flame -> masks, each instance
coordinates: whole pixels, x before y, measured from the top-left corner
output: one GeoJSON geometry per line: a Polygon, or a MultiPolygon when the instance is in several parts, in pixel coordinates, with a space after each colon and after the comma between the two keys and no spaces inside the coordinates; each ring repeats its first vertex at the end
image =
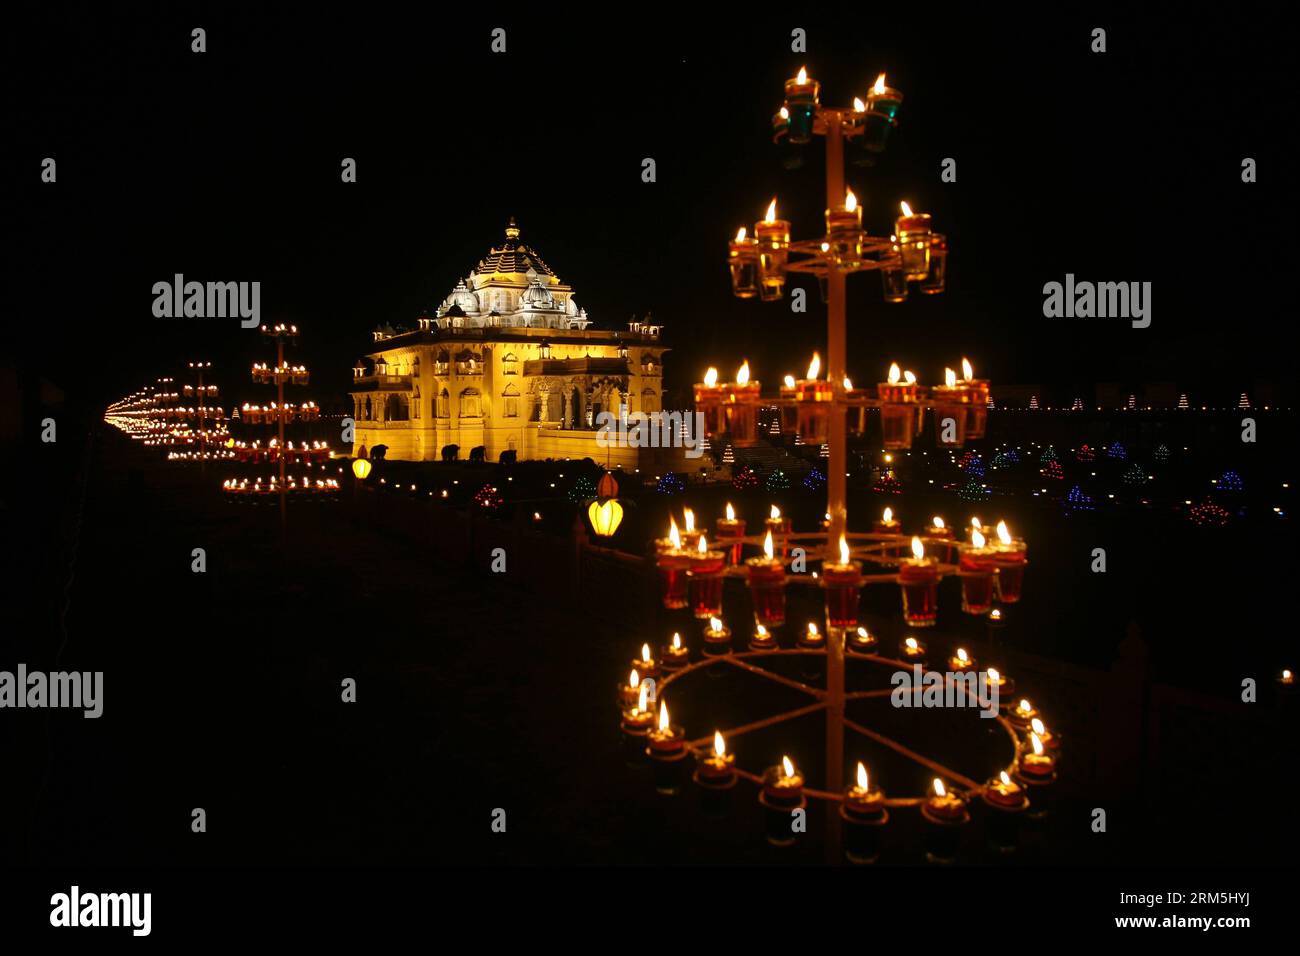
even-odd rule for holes
{"type": "Polygon", "coordinates": [[[739,227],[735,240],[737,243],[744,242],[747,235],[747,231],[745,227],[739,227]]]}
{"type": "Polygon", "coordinates": [[[782,761],[782,767],[785,777],[789,778],[795,776],[795,768],[788,756],[783,756],[782,761]]]}
{"type": "Polygon", "coordinates": [[[914,637],[908,637],[905,641],[905,645],[912,650],[919,650],[919,645],[917,641],[914,637]]]}
{"type": "Polygon", "coordinates": [[[821,360],[818,353],[815,351],[808,367],[806,378],[809,380],[817,379],[820,373],[821,367],[821,360]]]}
{"type": "Polygon", "coordinates": [[[707,539],[705,535],[701,534],[697,549],[698,553],[702,555],[706,554],[708,550],[707,539]]]}
{"type": "Polygon", "coordinates": [[[668,536],[673,549],[680,550],[682,544],[680,535],[675,521],[670,514],[670,527],[668,536]]]}
{"type": "Polygon", "coordinates": [[[871,91],[876,95],[881,95],[886,91],[885,78],[885,73],[880,73],[871,91]]]}
{"type": "Polygon", "coordinates": [[[969,659],[966,650],[963,648],[959,647],[956,652],[956,659],[962,663],[968,663],[969,659]]]}
{"type": "Polygon", "coordinates": [[[989,668],[987,672],[988,678],[991,683],[997,683],[1001,678],[1000,672],[994,668],[989,668]]]}
{"type": "Polygon", "coordinates": [[[990,617],[995,620],[1000,620],[1002,616],[1000,609],[994,608],[990,613],[990,617]]]}
{"type": "Polygon", "coordinates": [[[768,530],[764,540],[763,548],[765,556],[770,562],[774,557],[774,544],[771,530],[768,530]]]}
{"type": "Polygon", "coordinates": [[[973,379],[973,368],[970,362],[964,356],[961,361],[963,378],[967,383],[973,379]]]}
{"type": "Polygon", "coordinates": [[[882,515],[882,520],[887,523],[893,521],[893,512],[891,507],[884,507],[882,515]]]}
{"type": "Polygon", "coordinates": [[[818,636],[818,630],[817,625],[813,622],[809,622],[807,626],[807,630],[810,637],[814,638],[818,636]]]}
{"type": "Polygon", "coordinates": [[[1043,744],[1038,734],[1036,732],[1030,734],[1031,741],[1035,755],[1042,755],[1044,752],[1043,744]]]}
{"type": "Polygon", "coordinates": [[[1031,711],[1032,707],[1027,699],[1021,699],[1018,706],[1018,710],[1024,713],[1031,711]]]}
{"type": "Polygon", "coordinates": [[[796,381],[793,375],[788,374],[784,376],[783,383],[787,388],[794,388],[796,385],[796,381]]]}
{"type": "Polygon", "coordinates": [[[650,686],[649,681],[641,684],[637,708],[635,709],[639,712],[645,712],[648,704],[648,698],[650,686]]]}
{"type": "Polygon", "coordinates": [[[971,527],[977,529],[982,529],[982,523],[978,517],[972,517],[969,522],[971,527]]]}
{"type": "Polygon", "coordinates": [[[681,649],[681,640],[679,632],[674,632],[672,640],[672,647],[675,649],[681,649]]]}
{"type": "Polygon", "coordinates": [[[756,635],[759,637],[766,637],[768,633],[767,629],[763,625],[759,624],[756,627],[756,635]]]}
{"type": "Polygon", "coordinates": [[[637,669],[633,668],[630,673],[629,686],[631,688],[636,688],[640,686],[640,678],[637,669]]]}
{"type": "Polygon", "coordinates": [[[860,760],[857,764],[857,771],[856,775],[857,781],[857,785],[861,790],[865,791],[869,790],[869,779],[867,771],[863,763],[860,760]]]}
{"type": "Polygon", "coordinates": [[[933,782],[933,788],[935,796],[939,797],[943,797],[947,795],[947,792],[941,779],[936,777],[933,782]]]}
{"type": "Polygon", "coordinates": [[[906,201],[902,201],[900,204],[901,211],[903,216],[908,217],[913,216],[913,212],[910,206],[906,201]]]}
{"type": "Polygon", "coordinates": [[[865,627],[859,626],[857,629],[857,634],[860,639],[865,641],[870,639],[870,635],[865,627]]]}
{"type": "Polygon", "coordinates": [[[722,758],[726,753],[726,748],[724,739],[719,731],[715,731],[713,747],[715,757],[722,758]]]}
{"type": "Polygon", "coordinates": [[[914,536],[911,543],[911,549],[915,558],[919,560],[925,557],[924,547],[919,537],[914,536]]]}
{"type": "Polygon", "coordinates": [[[735,512],[732,505],[729,501],[725,506],[726,521],[735,521],[735,512]]]}
{"type": "Polygon", "coordinates": [[[846,375],[843,380],[843,388],[847,391],[851,391],[853,388],[853,384],[850,378],[846,375]]]}
{"type": "Polygon", "coordinates": [[[839,542],[840,564],[848,564],[850,556],[850,550],[845,535],[842,534],[839,542]]]}
{"type": "Polygon", "coordinates": [[[888,384],[896,384],[899,382],[901,375],[901,369],[897,363],[891,363],[888,373],[888,384]]]}
{"type": "Polygon", "coordinates": [[[857,209],[858,202],[855,195],[851,189],[846,189],[846,196],[844,206],[845,211],[853,211],[857,209]]]}
{"type": "Polygon", "coordinates": [[[662,701],[659,714],[658,723],[658,727],[660,731],[669,731],[670,725],[669,714],[666,705],[666,701],[662,701]]]}
{"type": "Polygon", "coordinates": [[[807,74],[806,67],[801,67],[796,78],[796,82],[801,85],[806,84],[807,82],[807,74]]]}
{"type": "Polygon", "coordinates": [[[715,632],[721,631],[724,623],[717,617],[710,617],[710,629],[715,632]]]}
{"type": "Polygon", "coordinates": [[[750,377],[750,371],[747,359],[742,362],[742,365],[738,371],[736,377],[736,382],[739,386],[748,384],[750,377]]]}
{"type": "Polygon", "coordinates": [[[1031,728],[1034,733],[1041,736],[1046,734],[1046,730],[1045,725],[1041,719],[1035,716],[1031,721],[1031,728]]]}
{"type": "Polygon", "coordinates": [[[946,526],[944,520],[939,516],[932,517],[932,527],[939,530],[943,530],[946,526]]]}
{"type": "Polygon", "coordinates": [[[983,534],[978,530],[973,530],[971,535],[972,545],[976,548],[984,548],[986,544],[986,540],[983,534]]]}
{"type": "Polygon", "coordinates": [[[775,196],[769,206],[766,213],[764,222],[770,223],[775,222],[776,217],[777,202],[775,196]]]}
{"type": "Polygon", "coordinates": [[[854,97],[853,108],[855,112],[866,112],[866,104],[858,97],[854,97]]]}
{"type": "Polygon", "coordinates": [[[953,369],[944,367],[944,375],[945,385],[950,388],[956,386],[956,374],[953,369]]]}
{"type": "Polygon", "coordinates": [[[1003,545],[1011,545],[1012,539],[1005,521],[999,521],[996,527],[997,534],[1000,541],[1003,545]]]}
{"type": "Polygon", "coordinates": [[[915,385],[917,381],[916,375],[910,371],[904,371],[903,376],[907,385],[915,385]]]}
{"type": "Polygon", "coordinates": [[[684,508],[684,513],[685,531],[688,533],[693,533],[695,529],[695,523],[693,510],[689,508],[684,508]]]}
{"type": "Polygon", "coordinates": [[[648,664],[653,661],[648,643],[643,643],[641,654],[642,661],[648,664]]]}
{"type": "Polygon", "coordinates": [[[780,116],[784,119],[789,119],[789,112],[787,107],[783,105],[778,111],[780,116]]]}
{"type": "Polygon", "coordinates": [[[770,505],[770,517],[773,521],[781,518],[781,512],[779,507],[775,505],[770,505]]]}
{"type": "Polygon", "coordinates": [[[718,377],[717,369],[713,367],[709,367],[704,376],[703,384],[708,387],[715,387],[718,377]]]}
{"type": "Polygon", "coordinates": [[[1010,786],[1012,782],[1007,772],[1005,770],[1000,772],[1000,777],[1001,783],[1005,786],[1010,786]]]}

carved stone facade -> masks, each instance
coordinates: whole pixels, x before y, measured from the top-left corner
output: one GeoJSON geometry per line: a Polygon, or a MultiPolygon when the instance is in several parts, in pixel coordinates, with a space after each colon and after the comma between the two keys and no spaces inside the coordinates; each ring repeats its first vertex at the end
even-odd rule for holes
{"type": "Polygon", "coordinates": [[[420,316],[415,329],[399,331],[387,326],[374,331],[375,350],[356,363],[352,390],[357,446],[387,445],[389,459],[438,460],[445,445],[458,445],[462,459],[475,447],[484,445],[487,459],[496,461],[503,451],[514,451],[519,459],[590,458],[629,469],[641,465],[637,449],[598,447],[595,428],[600,413],[662,411],[662,327],[648,322],[630,321],[626,331],[599,331],[575,301],[572,288],[562,282],[530,247],[519,241],[519,230],[512,218],[503,244],[490,252],[466,278],[460,281],[432,316],[420,316]]]}

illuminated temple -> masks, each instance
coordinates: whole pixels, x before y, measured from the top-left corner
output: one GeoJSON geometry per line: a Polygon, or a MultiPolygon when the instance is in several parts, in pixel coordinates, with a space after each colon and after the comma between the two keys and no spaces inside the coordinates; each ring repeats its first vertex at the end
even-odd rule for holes
{"type": "Polygon", "coordinates": [[[503,239],[451,291],[432,315],[421,315],[414,330],[376,329],[373,351],[356,363],[352,388],[357,446],[387,445],[387,458],[414,460],[439,459],[445,446],[456,445],[463,460],[481,446],[487,461],[497,461],[503,452],[513,451],[518,459],[586,458],[630,469],[642,463],[635,448],[598,446],[596,426],[600,412],[656,412],[662,410],[662,347],[660,326],[634,320],[618,331],[596,329],[572,291],[522,239],[513,217],[503,239]]]}

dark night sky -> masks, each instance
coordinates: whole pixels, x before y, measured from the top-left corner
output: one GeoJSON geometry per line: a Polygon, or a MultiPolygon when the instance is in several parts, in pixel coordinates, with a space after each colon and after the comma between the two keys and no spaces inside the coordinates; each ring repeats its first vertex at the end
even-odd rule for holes
{"type": "Polygon", "coordinates": [[[862,8],[712,22],[692,8],[611,8],[587,21],[538,9],[455,21],[442,11],[382,14],[309,8],[279,15],[160,5],[150,14],[28,12],[9,33],[11,148],[6,156],[17,240],[6,347],[77,396],[102,404],[197,355],[214,360],[228,399],[265,397],[247,381],[247,365],[267,357],[256,334],[232,320],[153,319],[151,285],[178,272],[199,280],[261,280],[264,318],[294,321],[306,330],[299,357],[314,367],[317,400],[341,393],[376,323],[403,323],[436,304],[496,239],[510,214],[602,328],[649,311],[667,327],[669,387],[694,382],[709,362],[730,371],[743,353],[771,384],[823,344],[824,316],[815,302],[808,315],[730,297],[724,243],[777,195],[798,236],[820,235],[823,185],[820,145],[813,145],[804,172],[783,172],[767,138],[783,79],[806,62],[830,103],[847,103],[883,70],[906,97],[892,147],[877,170],[850,172],[872,232],[887,231],[902,197],[932,214],[953,245],[949,294],[886,307],[874,274],[850,279],[851,375],[868,382],[895,357],[932,382],[963,353],[998,382],[1178,381],[1190,389],[1210,384],[1225,398],[1261,379],[1289,380],[1291,359],[1278,345],[1288,316],[1275,291],[1295,260],[1296,243],[1281,221],[1294,210],[1291,58],[1281,22],[1243,11],[1198,24],[1108,16],[928,15],[896,24],[862,8]],[[1153,281],[1153,326],[1043,319],[1041,285],[1069,271],[1084,279],[1153,281]],[[1089,30],[1108,28],[1109,53],[1089,53],[1089,30]],[[789,30],[808,29],[808,55],[789,53],[789,30]],[[1240,183],[1241,157],[1259,160],[1260,183],[1240,183]],[[358,159],[359,183],[339,183],[341,157],[358,159]],[[58,184],[39,183],[40,159],[58,159],[58,184]],[[491,27],[508,29],[508,54],[489,52],[491,27]],[[190,53],[190,28],[207,28],[209,53],[190,53]],[[958,159],[958,183],[940,183],[940,159],[958,159]],[[641,183],[640,159],[656,158],[659,182],[641,183]]]}

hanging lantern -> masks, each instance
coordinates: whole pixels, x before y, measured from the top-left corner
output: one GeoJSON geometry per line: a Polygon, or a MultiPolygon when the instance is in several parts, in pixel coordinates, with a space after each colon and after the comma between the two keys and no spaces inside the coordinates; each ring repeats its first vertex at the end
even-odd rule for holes
{"type": "Polygon", "coordinates": [[[372,465],[370,461],[363,457],[357,457],[352,464],[352,470],[355,477],[359,480],[364,481],[369,475],[372,469],[372,465]]]}
{"type": "Polygon", "coordinates": [[[814,131],[814,123],[818,106],[820,86],[819,82],[808,77],[806,68],[801,67],[796,77],[785,81],[785,109],[788,114],[787,120],[788,128],[787,138],[790,143],[801,144],[810,142],[814,131]]]}
{"type": "Polygon", "coordinates": [[[617,500],[610,498],[603,501],[592,501],[588,509],[588,516],[594,532],[600,537],[610,537],[616,532],[621,522],[624,510],[617,500]]]}

